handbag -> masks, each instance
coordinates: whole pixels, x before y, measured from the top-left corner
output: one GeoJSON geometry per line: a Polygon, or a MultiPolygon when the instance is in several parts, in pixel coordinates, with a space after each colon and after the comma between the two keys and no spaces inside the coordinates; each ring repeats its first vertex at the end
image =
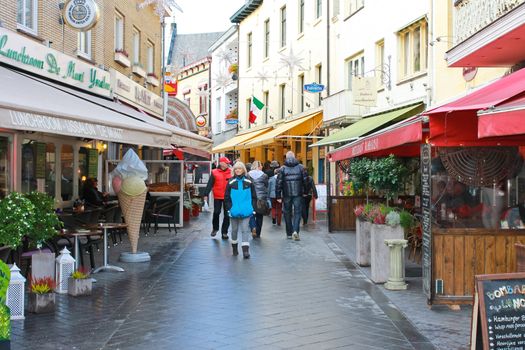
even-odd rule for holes
{"type": "Polygon", "coordinates": [[[266,200],[258,199],[256,203],[256,206],[255,211],[257,214],[264,215],[268,215],[269,213],[269,208],[266,200]]]}

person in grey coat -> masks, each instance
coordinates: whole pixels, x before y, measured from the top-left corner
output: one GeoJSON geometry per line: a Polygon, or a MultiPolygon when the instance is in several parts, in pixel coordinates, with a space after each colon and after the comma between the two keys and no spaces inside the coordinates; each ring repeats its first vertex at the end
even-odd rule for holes
{"type": "MultiPolygon", "coordinates": [[[[262,170],[262,165],[260,161],[254,161],[251,166],[251,170],[248,174],[252,181],[254,185],[258,203],[257,207],[263,206],[267,207],[268,193],[268,177],[262,170]]],[[[262,212],[256,208],[254,208],[256,213],[255,216],[255,231],[252,231],[253,238],[260,238],[264,215],[267,213],[262,212]]]]}

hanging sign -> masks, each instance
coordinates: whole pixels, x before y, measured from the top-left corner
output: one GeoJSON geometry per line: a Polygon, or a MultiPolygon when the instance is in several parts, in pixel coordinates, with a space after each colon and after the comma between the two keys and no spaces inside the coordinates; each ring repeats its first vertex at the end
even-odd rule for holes
{"type": "Polygon", "coordinates": [[[207,123],[207,121],[205,117],[201,115],[197,117],[196,118],[196,125],[199,127],[205,127],[207,123]]]}
{"type": "Polygon", "coordinates": [[[428,300],[432,300],[432,291],[431,287],[432,277],[432,231],[431,233],[432,221],[431,182],[431,147],[428,143],[421,145],[421,186],[422,190],[421,199],[421,208],[423,216],[422,223],[422,289],[428,300]]]}
{"type": "Polygon", "coordinates": [[[353,76],[352,83],[353,104],[363,106],[373,107],[377,105],[377,96],[376,77],[361,77],[353,76]]]}
{"type": "Polygon", "coordinates": [[[63,13],[63,17],[66,23],[71,27],[80,31],[86,31],[95,26],[99,18],[100,13],[97,4],[92,0],[70,0],[65,3],[63,13]]]}
{"type": "Polygon", "coordinates": [[[323,91],[325,87],[324,85],[320,84],[313,82],[315,83],[305,84],[304,87],[304,91],[306,91],[312,93],[319,93],[323,91]]]}

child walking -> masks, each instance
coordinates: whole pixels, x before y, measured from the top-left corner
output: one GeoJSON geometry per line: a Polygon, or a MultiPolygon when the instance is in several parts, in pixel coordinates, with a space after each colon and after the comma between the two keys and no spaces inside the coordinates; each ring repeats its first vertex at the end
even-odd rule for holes
{"type": "Polygon", "coordinates": [[[225,198],[225,207],[231,219],[232,235],[232,248],[234,257],[238,255],[238,233],[241,232],[241,237],[243,256],[246,260],[250,257],[249,248],[250,229],[249,224],[250,217],[254,214],[257,199],[255,189],[252,181],[246,177],[247,172],[244,163],[240,162],[236,162],[233,167],[233,173],[234,177],[230,179],[226,187],[225,198]]]}

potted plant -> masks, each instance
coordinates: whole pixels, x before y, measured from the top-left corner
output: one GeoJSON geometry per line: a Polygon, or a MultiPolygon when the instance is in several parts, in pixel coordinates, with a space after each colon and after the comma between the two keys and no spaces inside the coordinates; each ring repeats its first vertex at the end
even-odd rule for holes
{"type": "Polygon", "coordinates": [[[48,194],[34,191],[25,195],[26,198],[30,200],[34,207],[33,215],[34,217],[33,229],[27,232],[27,235],[31,243],[37,247],[39,247],[48,240],[56,236],[63,225],[56,213],[54,207],[54,199],[50,196],[48,194]]]}
{"type": "Polygon", "coordinates": [[[203,203],[202,199],[201,199],[197,197],[193,197],[191,200],[192,204],[192,216],[197,217],[199,216],[200,209],[203,203]]]}
{"type": "Polygon", "coordinates": [[[92,291],[92,280],[87,269],[81,267],[73,272],[68,282],[68,294],[72,296],[80,296],[91,295],[92,291]]]}
{"type": "Polygon", "coordinates": [[[129,59],[129,54],[123,49],[116,49],[115,52],[114,56],[114,60],[120,64],[125,67],[130,67],[131,63],[129,59]]]}
{"type": "Polygon", "coordinates": [[[183,221],[189,221],[190,219],[190,213],[193,208],[193,204],[191,200],[192,199],[185,198],[183,202],[183,221]]]}
{"type": "Polygon", "coordinates": [[[3,247],[0,247],[0,258],[2,261],[6,261],[10,251],[10,249],[18,247],[22,242],[22,238],[27,234],[33,231],[35,216],[33,213],[35,211],[35,207],[28,198],[17,192],[12,192],[0,201],[0,243],[3,247]]]}
{"type": "Polygon", "coordinates": [[[238,115],[237,108],[233,108],[230,112],[231,113],[227,114],[225,118],[228,119],[237,119],[238,117],[238,115]]]}
{"type": "Polygon", "coordinates": [[[55,294],[53,291],[55,288],[55,280],[51,277],[44,277],[40,278],[31,279],[30,285],[29,302],[29,312],[36,313],[43,313],[54,312],[55,308],[55,294]]]}
{"type": "Polygon", "coordinates": [[[370,266],[370,239],[371,223],[368,216],[370,212],[372,205],[368,204],[364,205],[362,204],[357,206],[354,210],[354,214],[356,215],[356,262],[361,266],[370,266]]]}
{"type": "Polygon", "coordinates": [[[232,63],[228,68],[228,72],[231,74],[239,73],[238,72],[238,64],[236,63],[232,63]]]}
{"type": "Polygon", "coordinates": [[[408,173],[408,170],[404,164],[393,155],[383,158],[379,158],[372,162],[369,168],[369,175],[368,182],[377,194],[384,195],[387,200],[387,205],[392,198],[396,197],[403,187],[405,179],[408,173]]]}

